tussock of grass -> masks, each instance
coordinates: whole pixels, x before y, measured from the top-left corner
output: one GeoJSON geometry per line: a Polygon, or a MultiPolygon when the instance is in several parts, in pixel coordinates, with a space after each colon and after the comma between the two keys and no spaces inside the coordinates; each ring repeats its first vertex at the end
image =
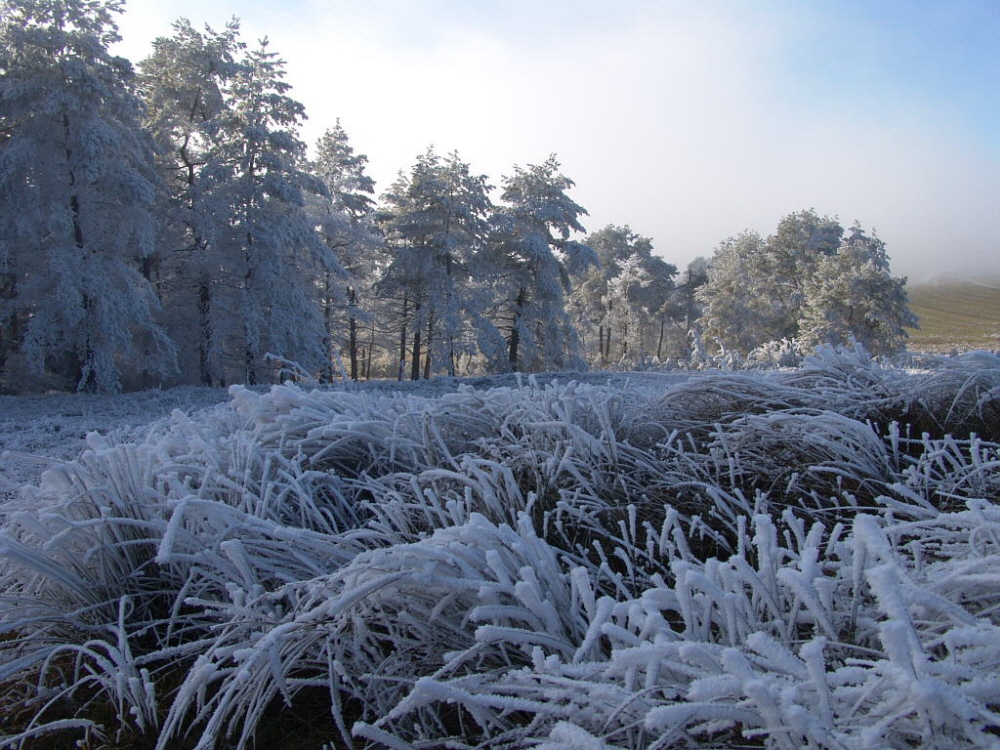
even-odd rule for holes
{"type": "Polygon", "coordinates": [[[525,380],[511,387],[472,388],[431,396],[275,388],[264,394],[236,389],[231,404],[201,418],[176,415],[130,446],[95,438],[76,462],[51,470],[6,513],[0,534],[0,747],[34,747],[78,737],[90,747],[216,748],[301,746],[303,739],[332,747],[455,748],[887,747],[995,747],[1000,715],[1000,536],[999,362],[985,354],[957,359],[946,369],[914,374],[879,365],[859,350],[826,351],[792,372],[701,374],[664,392],[641,380],[629,387],[525,380]]]}

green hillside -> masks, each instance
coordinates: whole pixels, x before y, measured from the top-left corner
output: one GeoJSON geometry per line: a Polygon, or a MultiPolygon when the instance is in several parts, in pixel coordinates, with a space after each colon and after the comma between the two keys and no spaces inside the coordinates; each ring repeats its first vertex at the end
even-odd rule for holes
{"type": "Polygon", "coordinates": [[[920,320],[920,330],[908,330],[910,337],[908,349],[915,352],[935,352],[966,351],[975,349],[1000,350],[1000,277],[978,279],[948,279],[924,283],[908,287],[910,307],[920,320]]]}

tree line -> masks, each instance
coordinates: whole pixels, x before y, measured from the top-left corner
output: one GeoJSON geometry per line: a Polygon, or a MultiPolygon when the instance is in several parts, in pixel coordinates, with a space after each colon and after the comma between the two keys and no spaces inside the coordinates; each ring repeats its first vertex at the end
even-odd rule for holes
{"type": "Polygon", "coordinates": [[[748,232],[722,243],[711,260],[698,259],[683,273],[653,253],[652,240],[614,224],[587,235],[581,222],[588,212],[568,195],[573,186],[556,157],[512,170],[496,188],[458,155],[429,148],[376,199],[375,185],[338,120],[309,152],[297,133],[305,108],[291,97],[282,62],[264,40],[252,48],[241,40],[237,20],[218,31],[180,19],[137,66],[111,53],[124,0],[0,0],[0,389],[66,388],[105,391],[179,383],[254,384],[291,378],[404,378],[661,363],[688,357],[693,341],[744,353],[783,336],[817,344],[857,338],[878,352],[900,348],[911,323],[902,280],[891,277],[884,243],[855,226],[846,237],[838,222],[808,210],[786,217],[768,240],[748,232]]]}

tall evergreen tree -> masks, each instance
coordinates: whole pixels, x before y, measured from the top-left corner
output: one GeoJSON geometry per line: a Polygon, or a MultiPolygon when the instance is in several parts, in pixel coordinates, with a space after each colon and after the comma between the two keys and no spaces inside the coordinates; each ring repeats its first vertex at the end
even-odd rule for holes
{"type": "Polygon", "coordinates": [[[589,361],[604,367],[614,361],[626,361],[633,364],[663,348],[660,344],[661,318],[670,314],[669,302],[673,289],[672,279],[677,269],[652,253],[652,240],[634,233],[629,227],[608,226],[587,236],[585,243],[594,250],[599,262],[577,280],[570,298],[570,306],[577,328],[585,338],[589,361]]]}
{"type": "Polygon", "coordinates": [[[705,339],[716,344],[722,349],[745,355],[763,343],[779,337],[784,327],[784,310],[773,297],[772,279],[769,274],[767,246],[762,237],[755,232],[747,231],[725,241],[719,246],[710,263],[707,281],[697,289],[696,298],[703,306],[699,326],[705,339]]]}
{"type": "Polygon", "coordinates": [[[343,273],[334,255],[321,240],[304,206],[306,193],[326,194],[324,184],[304,171],[305,148],[296,131],[305,114],[302,105],[286,95],[290,87],[284,80],[283,64],[263,41],[242,60],[227,89],[229,108],[209,133],[213,140],[212,156],[202,169],[204,195],[219,211],[208,242],[215,246],[215,256],[223,260],[220,277],[228,280],[227,297],[219,307],[218,329],[223,331],[223,346],[243,383],[259,383],[271,358],[314,370],[322,369],[325,360],[323,323],[311,286],[311,271],[319,266],[343,273]]]}
{"type": "Polygon", "coordinates": [[[345,131],[338,120],[335,126],[325,132],[318,142],[312,171],[325,185],[329,196],[313,196],[308,205],[326,245],[338,260],[347,276],[343,276],[327,263],[317,269],[317,286],[324,323],[324,350],[328,359],[327,380],[333,375],[332,362],[339,338],[345,338],[351,379],[358,380],[360,376],[359,358],[361,346],[359,332],[361,319],[372,315],[364,306],[382,261],[382,238],[374,224],[374,182],[366,173],[367,157],[354,152],[345,131]],[[345,328],[346,336],[337,335],[345,328]]]}
{"type": "Polygon", "coordinates": [[[173,368],[174,348],[154,318],[157,304],[152,287],[139,271],[143,261],[154,253],[155,226],[152,211],[156,191],[152,144],[140,126],[140,108],[130,62],[110,54],[108,46],[119,39],[114,16],[123,10],[121,0],[1,0],[0,5],[0,127],[5,139],[0,167],[0,199],[5,217],[0,224],[0,270],[4,275],[0,353],[8,355],[18,346],[37,374],[47,370],[66,375],[79,390],[119,390],[124,366],[163,378],[173,368]]]}
{"type": "MultiPolygon", "coordinates": [[[[428,377],[435,368],[432,363],[437,358],[450,374],[454,374],[456,358],[460,353],[474,349],[493,334],[492,325],[484,316],[486,301],[473,279],[483,273],[476,268],[481,261],[479,251],[488,227],[487,220],[491,206],[485,177],[472,174],[469,166],[455,152],[443,160],[432,148],[418,158],[409,176],[401,177],[384,196],[385,208],[383,223],[393,255],[381,282],[381,290],[402,299],[404,313],[410,318],[412,338],[411,378],[428,377]]],[[[401,332],[401,355],[406,351],[404,328],[401,332]]]]}
{"type": "Polygon", "coordinates": [[[215,139],[230,108],[225,89],[238,70],[237,56],[244,47],[238,39],[238,23],[234,20],[220,33],[207,28],[201,33],[184,18],[174,23],[174,36],[155,39],[151,56],[140,63],[139,83],[146,107],[146,124],[157,144],[159,168],[165,190],[161,208],[159,268],[161,294],[169,328],[190,341],[190,331],[197,331],[193,346],[182,352],[182,364],[190,371],[197,370],[197,381],[207,385],[223,382],[218,325],[222,298],[224,259],[218,256],[219,247],[210,241],[220,216],[227,215],[223,205],[216,204],[214,194],[203,190],[201,170],[215,158],[215,139]]]}
{"type": "Polygon", "coordinates": [[[512,370],[535,370],[578,366],[583,363],[579,338],[566,309],[565,295],[571,290],[570,275],[579,275],[588,266],[598,261],[591,247],[570,238],[572,233],[585,231],[579,219],[588,213],[565,194],[575,183],[560,173],[560,164],[553,154],[543,164],[515,167],[514,174],[503,179],[502,199],[506,204],[496,216],[494,234],[498,266],[502,271],[499,284],[500,302],[496,312],[499,328],[505,332],[507,344],[507,366],[512,370]]]}
{"type": "Polygon", "coordinates": [[[918,327],[918,320],[908,307],[904,278],[892,278],[885,243],[877,237],[867,235],[859,225],[855,224],[834,254],[819,259],[815,273],[806,283],[801,334],[802,343],[812,346],[823,344],[843,345],[854,339],[874,354],[893,354],[903,350],[907,336],[905,327],[918,327]]]}
{"type": "Polygon", "coordinates": [[[819,216],[813,208],[794,212],[782,218],[774,234],[767,238],[765,263],[762,269],[761,291],[776,307],[780,318],[770,339],[794,338],[797,334],[808,283],[813,277],[821,260],[836,253],[843,235],[843,229],[838,220],[825,216],[819,216]]]}

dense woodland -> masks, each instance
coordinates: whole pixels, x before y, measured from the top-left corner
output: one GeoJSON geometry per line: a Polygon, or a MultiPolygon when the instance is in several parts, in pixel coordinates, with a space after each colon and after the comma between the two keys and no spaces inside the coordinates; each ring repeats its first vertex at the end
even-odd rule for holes
{"type": "Polygon", "coordinates": [[[333,122],[311,152],[297,134],[306,111],[291,95],[280,58],[264,40],[253,46],[242,40],[235,20],[220,31],[179,20],[136,65],[111,53],[123,0],[1,0],[0,13],[0,389],[10,392],[53,388],[106,391],[186,383],[221,385],[311,380],[398,378],[620,366],[693,365],[722,356],[741,358],[796,356],[818,344],[859,341],[875,354],[898,351],[915,319],[908,310],[903,279],[892,277],[884,243],[856,225],[846,232],[837,220],[804,209],[782,218],[772,236],[746,232],[721,243],[710,260],[699,259],[682,272],[654,252],[653,241],[622,224],[587,233],[582,222],[588,212],[569,195],[574,185],[555,156],[513,169],[495,185],[454,152],[443,154],[429,147],[380,194],[340,122],[333,122]]]}

